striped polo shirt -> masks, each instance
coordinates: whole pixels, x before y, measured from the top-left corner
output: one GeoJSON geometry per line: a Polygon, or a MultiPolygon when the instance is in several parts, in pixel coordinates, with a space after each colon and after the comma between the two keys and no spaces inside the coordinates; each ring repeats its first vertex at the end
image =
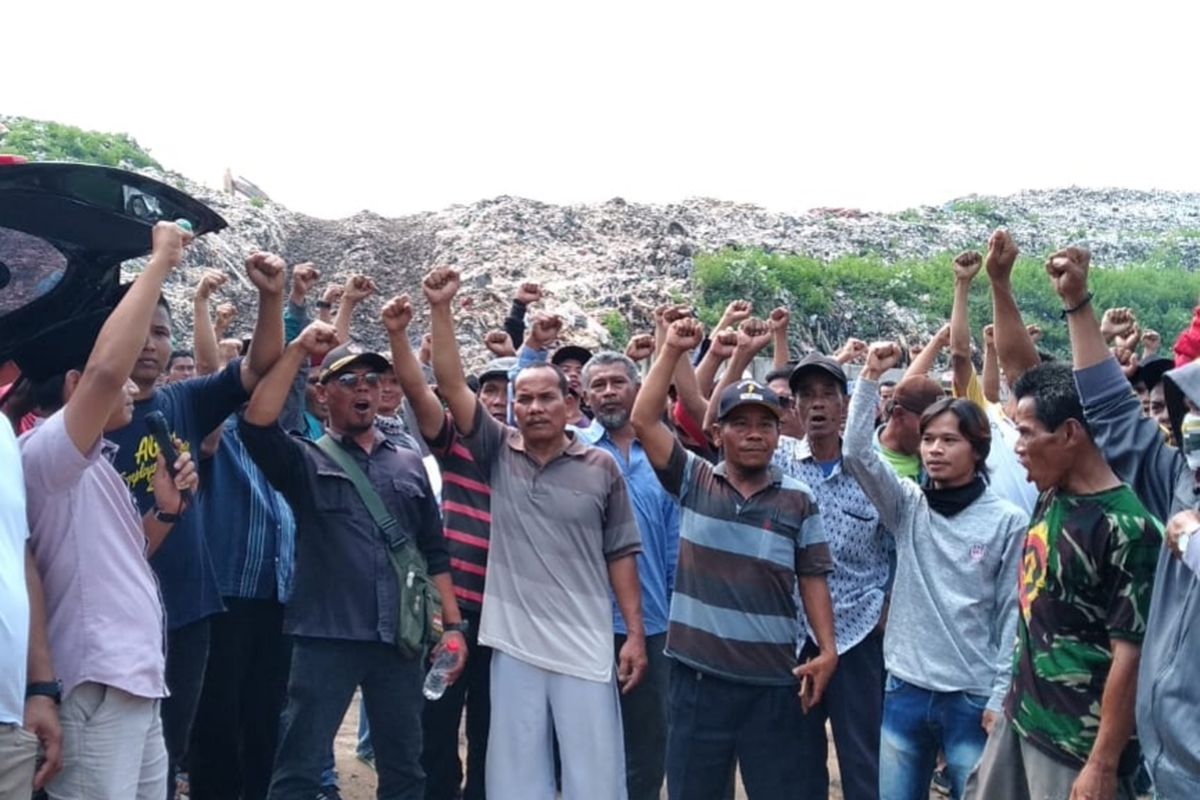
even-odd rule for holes
{"type": "Polygon", "coordinates": [[[739,683],[786,686],[794,684],[797,646],[798,576],[824,576],[832,571],[833,563],[816,504],[808,487],[771,466],[769,485],[746,499],[726,480],[724,463],[714,466],[676,444],[666,467],[657,472],[664,487],[679,498],[682,511],[679,554],[665,653],[697,671],[739,683]]]}
{"type": "Polygon", "coordinates": [[[469,450],[464,445],[448,413],[438,436],[427,443],[442,470],[442,508],[445,538],[449,555],[454,592],[461,609],[478,612],[482,607],[491,530],[491,491],[487,479],[469,450]]]}

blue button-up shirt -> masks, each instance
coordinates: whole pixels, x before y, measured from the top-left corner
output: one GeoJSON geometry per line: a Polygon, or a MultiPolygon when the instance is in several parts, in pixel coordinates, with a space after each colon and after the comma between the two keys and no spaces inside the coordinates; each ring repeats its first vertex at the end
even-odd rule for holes
{"type": "MultiPolygon", "coordinates": [[[[835,564],[834,570],[827,580],[833,606],[837,650],[840,655],[858,644],[875,628],[881,616],[889,582],[890,566],[894,544],[890,533],[881,525],[877,511],[854,478],[843,471],[839,459],[828,478],[809,450],[807,442],[782,435],[772,462],[787,474],[805,483],[816,499],[835,564]]],[[[802,608],[798,615],[800,645],[813,638],[802,608]]]]}
{"type": "MultiPolygon", "coordinates": [[[[668,626],[668,615],[679,545],[679,510],[677,501],[664,490],[640,443],[635,440],[631,445],[628,460],[606,430],[597,420],[588,427],[579,431],[580,439],[589,445],[603,449],[610,453],[624,477],[642,541],[642,551],[636,556],[641,589],[643,620],[646,636],[665,633],[668,626]]],[[[617,633],[627,633],[624,621],[614,603],[614,627],[617,633]]]]}

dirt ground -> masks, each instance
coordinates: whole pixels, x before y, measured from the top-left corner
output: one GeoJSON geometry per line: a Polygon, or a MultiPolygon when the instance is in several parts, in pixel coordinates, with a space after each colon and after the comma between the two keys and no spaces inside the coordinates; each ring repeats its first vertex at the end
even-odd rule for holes
{"type": "MultiPolygon", "coordinates": [[[[341,792],[344,800],[374,800],[375,796],[376,780],[374,772],[355,758],[357,739],[358,711],[359,705],[357,699],[352,703],[335,742],[335,752],[341,792]]],[[[830,749],[829,770],[831,779],[830,800],[842,800],[836,759],[831,740],[830,749]]],[[[746,795],[739,780],[736,795],[737,800],[746,800],[746,795]]],[[[930,798],[942,798],[939,794],[931,793],[930,798]]],[[[465,748],[465,741],[460,741],[460,747],[465,748]]],[[[662,796],[666,797],[665,790],[662,796]]]]}

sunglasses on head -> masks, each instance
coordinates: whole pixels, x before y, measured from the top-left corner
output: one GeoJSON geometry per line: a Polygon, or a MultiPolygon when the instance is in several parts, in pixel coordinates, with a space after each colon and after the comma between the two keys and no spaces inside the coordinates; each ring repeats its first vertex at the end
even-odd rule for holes
{"type": "Polygon", "coordinates": [[[336,376],[332,380],[344,388],[349,389],[356,388],[362,380],[370,387],[379,386],[381,379],[380,373],[374,372],[369,372],[360,374],[352,373],[346,373],[336,376]]]}

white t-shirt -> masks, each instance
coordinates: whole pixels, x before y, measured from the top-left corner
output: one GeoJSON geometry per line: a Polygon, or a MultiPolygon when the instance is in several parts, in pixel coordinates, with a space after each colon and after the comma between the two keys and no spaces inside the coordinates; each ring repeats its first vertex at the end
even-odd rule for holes
{"type": "Polygon", "coordinates": [[[22,724],[24,711],[30,612],[25,576],[25,553],[28,530],[25,505],[25,491],[19,450],[11,426],[6,418],[0,417],[0,724],[22,724]]]}

